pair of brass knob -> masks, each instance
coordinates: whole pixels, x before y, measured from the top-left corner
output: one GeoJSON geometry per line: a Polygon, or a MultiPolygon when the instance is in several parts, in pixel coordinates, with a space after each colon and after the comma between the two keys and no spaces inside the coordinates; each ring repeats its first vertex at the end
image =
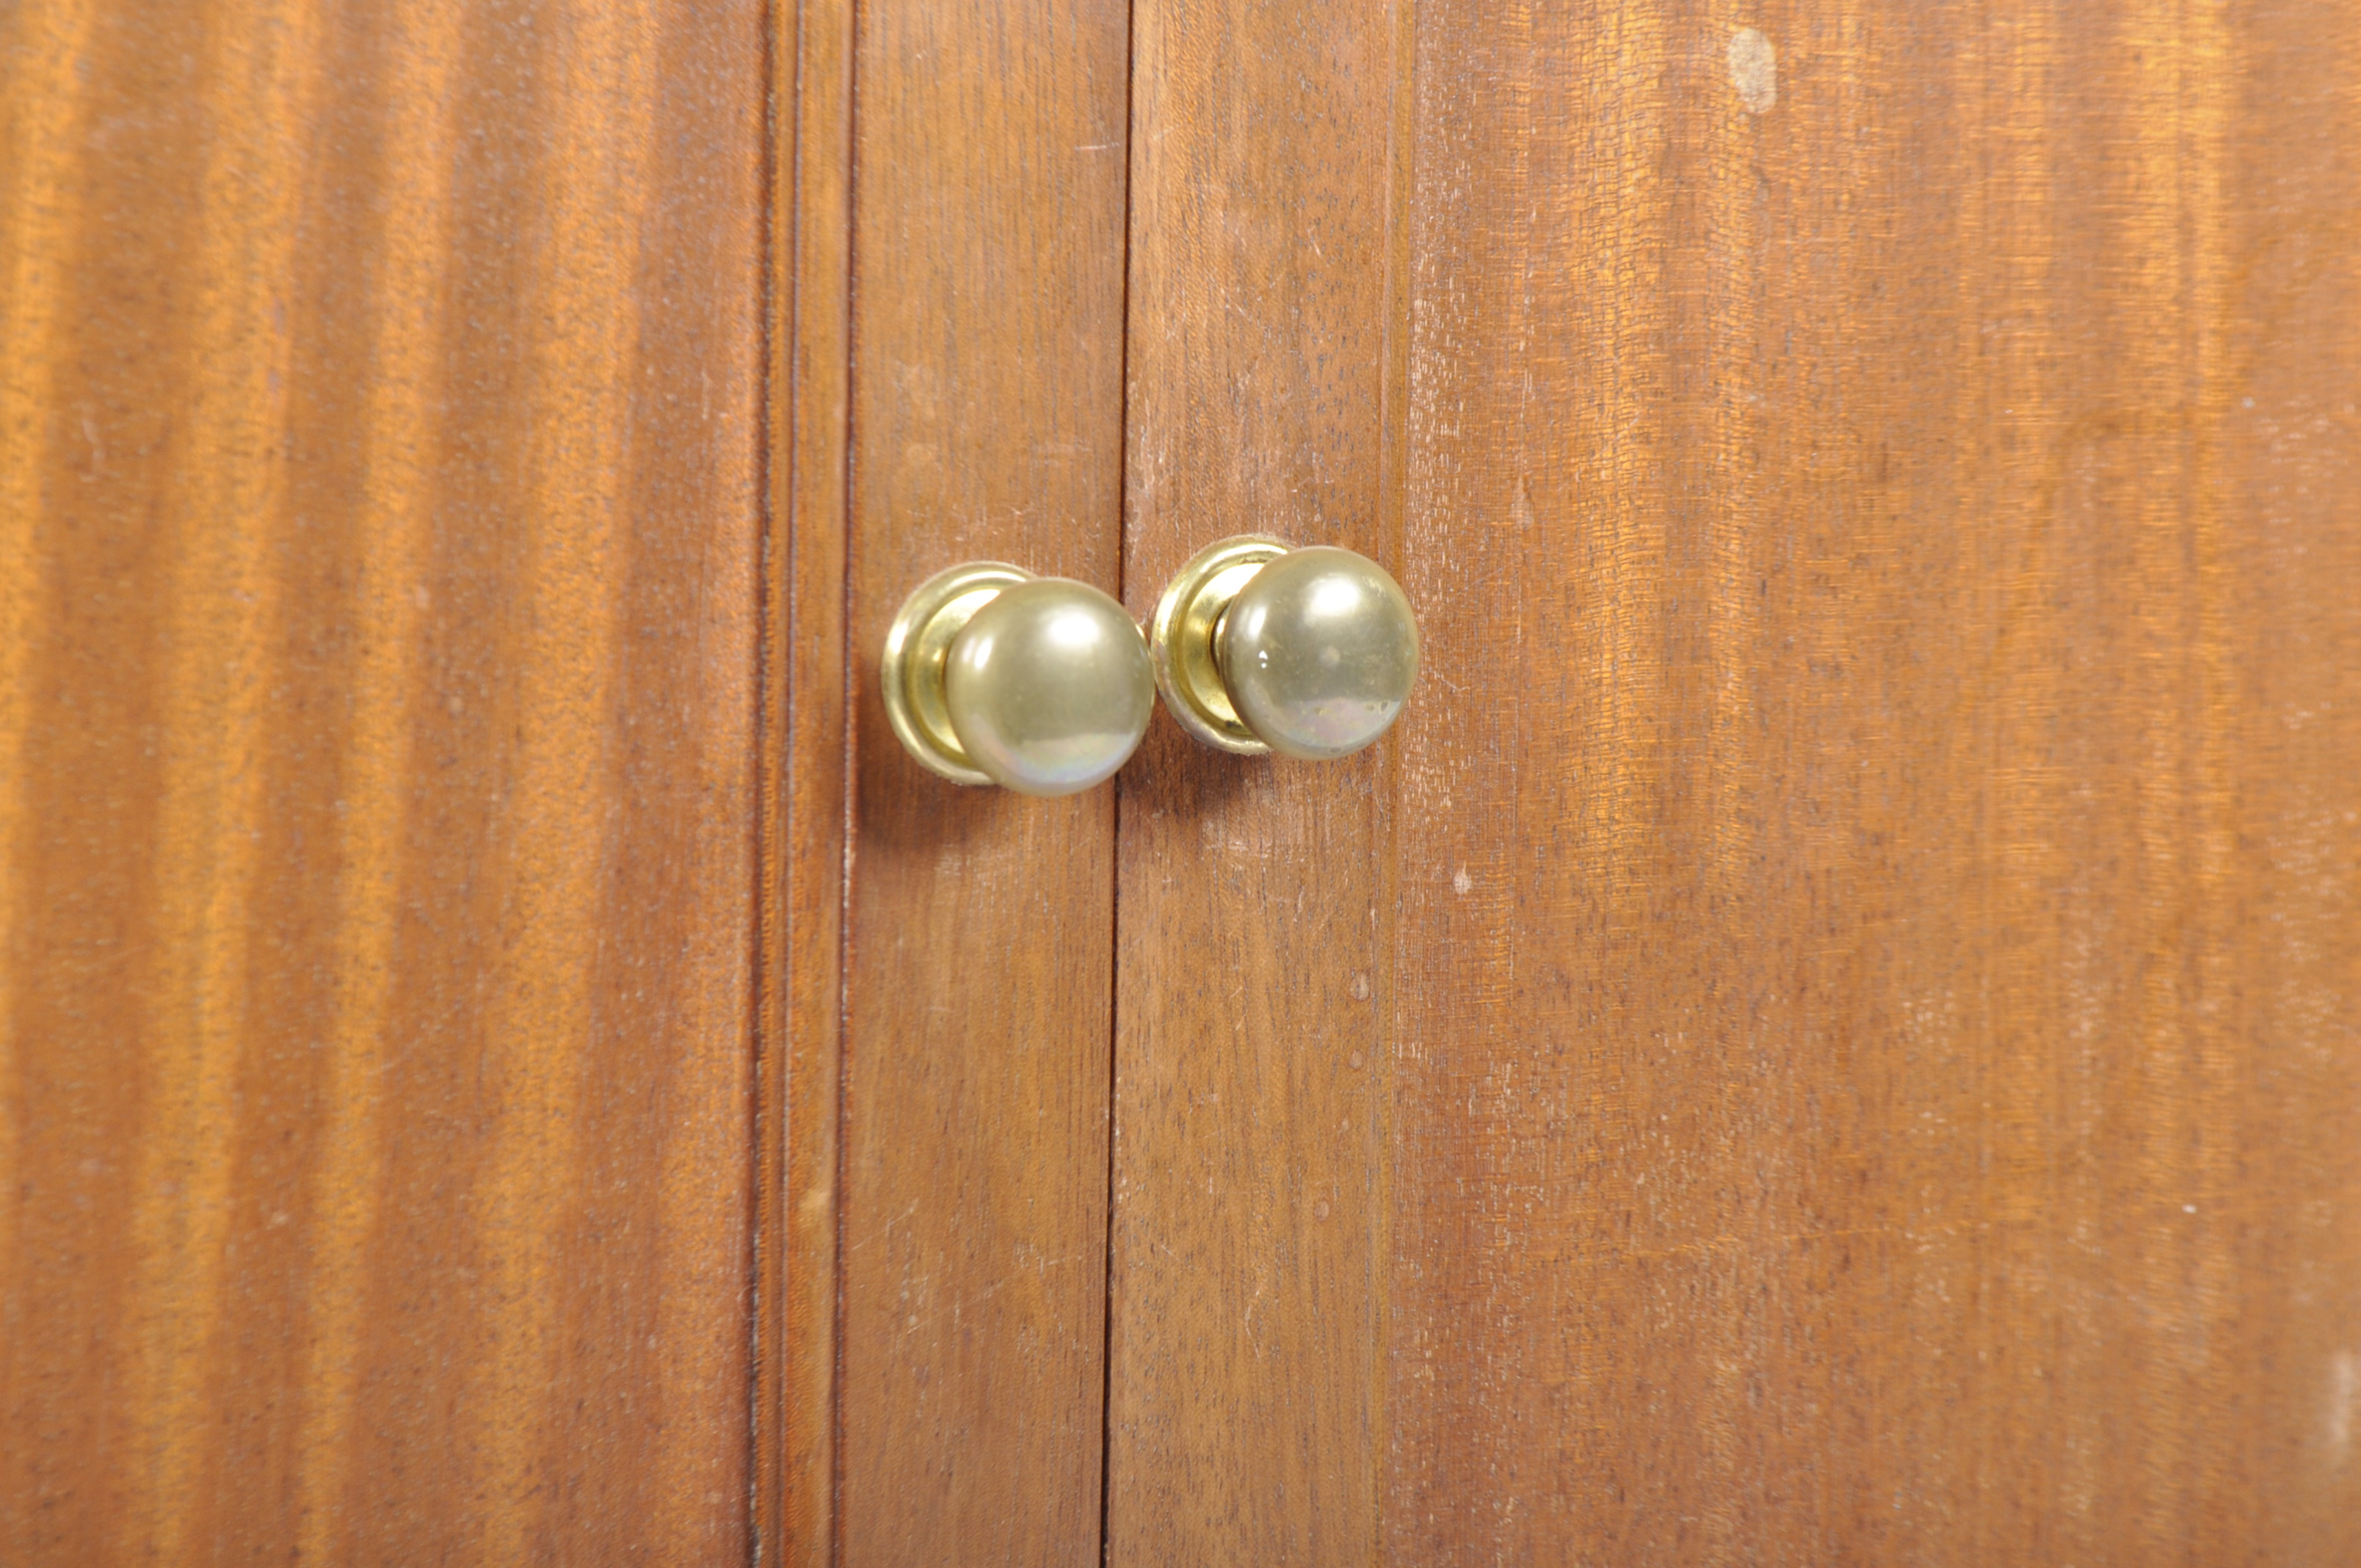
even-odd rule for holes
{"type": "Polygon", "coordinates": [[[923,766],[959,784],[996,784],[1033,796],[1074,794],[1111,777],[1142,740],[1159,689],[1172,716],[1200,741],[1230,752],[1322,760],[1345,756],[1375,741],[1399,716],[1417,672],[1416,620],[1398,584],[1377,564],[1341,547],[1297,547],[1254,534],[1224,540],[1196,554],[1165,589],[1145,634],[1113,598],[1080,581],[1041,577],[1004,563],[968,563],[930,577],[905,601],[889,631],[882,662],[886,707],[897,738],[923,766]]]}

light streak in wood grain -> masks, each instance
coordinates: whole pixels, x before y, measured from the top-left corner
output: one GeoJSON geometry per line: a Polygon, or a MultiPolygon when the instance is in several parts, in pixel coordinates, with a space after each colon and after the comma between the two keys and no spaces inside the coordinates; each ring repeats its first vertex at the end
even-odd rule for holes
{"type": "MultiPolygon", "coordinates": [[[[643,403],[696,392],[701,415],[689,451],[632,464],[631,549],[649,557],[634,576],[683,575],[703,585],[708,605],[692,635],[648,641],[619,685],[619,707],[661,736],[676,761],[669,782],[619,785],[647,827],[632,838],[664,850],[632,858],[642,877],[663,866],[708,910],[743,910],[742,918],[702,921],[670,962],[663,1084],[664,1113],[649,1120],[645,1147],[659,1175],[649,1189],[659,1228],[651,1266],[664,1285],[648,1306],[653,1340],[647,1361],[664,1420],[645,1450],[648,1475],[640,1507],[652,1541],[679,1541],[686,1556],[743,1552],[751,1522],[738,1512],[750,1477],[737,1450],[727,1467],[715,1463],[716,1440],[741,1436],[739,1425],[705,1426],[675,1412],[742,1409],[760,1370],[746,1360],[753,1341],[733,1334],[763,1304],[749,1295],[749,1231],[778,1218],[749,1185],[718,1192],[711,1174],[717,1159],[745,1158],[759,1183],[780,1175],[757,1148],[755,1054],[748,1049],[761,992],[752,927],[770,927],[774,912],[753,906],[770,883],[755,871],[763,790],[778,779],[780,736],[758,725],[756,654],[763,645],[759,444],[780,437],[761,421],[708,416],[707,408],[751,406],[760,397],[764,292],[752,286],[694,297],[642,280],[636,293],[651,302],[641,329],[638,383],[643,403]],[[708,542],[694,554],[680,549],[674,488],[692,486],[709,524],[708,542]]],[[[652,229],[637,269],[642,280],[667,280],[688,268],[709,267],[716,244],[732,245],[750,265],[760,254],[758,165],[748,159],[716,166],[710,151],[654,140],[647,188],[685,193],[652,229]]],[[[714,102],[716,126],[754,140],[762,105],[752,50],[694,9],[673,16],[655,71],[657,83],[735,79],[735,94],[714,102]]],[[[762,8],[741,3],[736,13],[750,34],[762,8]]]]}
{"type": "MultiPolygon", "coordinates": [[[[0,868],[13,868],[21,824],[25,744],[33,696],[29,686],[44,580],[34,546],[41,510],[39,482],[55,413],[50,401],[52,345],[72,236],[78,233],[74,145],[85,105],[77,68],[92,20],[92,0],[24,4],[14,16],[16,46],[0,51],[0,868]]],[[[15,898],[0,893],[0,1322],[7,1321],[6,1303],[24,1277],[15,1253],[20,1185],[22,1091],[17,1073],[15,898]]],[[[5,1398],[14,1357],[0,1350],[0,1398],[5,1398]]],[[[0,1524],[0,1547],[9,1547],[14,1524],[0,1524]]]]}
{"type": "Polygon", "coordinates": [[[1659,317],[1669,284],[1670,192],[1653,171],[1665,153],[1668,107],[1660,86],[1674,44],[1664,16],[1653,5],[1603,11],[1574,44],[1577,82],[1592,85],[1569,124],[1598,126],[1565,155],[1569,197],[1549,229],[1534,236],[1546,255],[1565,254],[1577,272],[1585,342],[1535,392],[1543,409],[1565,400],[1581,411],[1574,449],[1559,455],[1553,526],[1570,537],[1560,569],[1583,591],[1568,628],[1585,680],[1565,693],[1571,744],[1554,748],[1554,792],[1581,820],[1580,850],[1563,877],[1543,876],[1550,902],[1598,906],[1609,931],[1636,934],[1646,927],[1650,901],[1677,870],[1650,832],[1664,808],[1673,757],[1662,718],[1668,696],[1666,619],[1670,543],[1659,488],[1671,470],[1683,436],[1667,421],[1664,392],[1671,369],[1659,317]]]}
{"type": "Polygon", "coordinates": [[[133,1221],[136,1254],[130,1405],[139,1427],[137,1504],[121,1522],[126,1549],[183,1562],[197,1480],[210,1453],[200,1409],[225,1300],[238,1055],[253,1005],[247,966],[264,772],[260,751],[279,582],[270,550],[283,528],[286,310],[305,161],[296,139],[313,65],[314,12],[305,0],[256,0],[215,16],[206,30],[200,102],[209,137],[200,180],[194,293],[179,374],[189,388],[166,488],[170,558],[163,607],[162,796],[153,894],[159,913],[157,1009],[150,1036],[161,1101],[143,1116],[133,1221]]]}
{"type": "MultiPolygon", "coordinates": [[[[2239,545],[2225,473],[2231,400],[2243,378],[2234,360],[2235,236],[2229,198],[2234,92],[2250,72],[2225,7],[2191,5],[2180,13],[2183,233],[2191,278],[2186,371],[2197,416],[2186,483],[2191,538],[2186,569],[2192,597],[2191,756],[2190,975],[2195,1167],[2179,1184],[2196,1197],[2195,1248],[2192,1318],[2207,1344],[2200,1398],[2206,1409],[2235,1410],[2250,1376],[2240,1364],[2248,1345],[2240,1200],[2254,1190],[2244,1149],[2253,1112],[2246,1091],[2251,1037],[2239,1027],[2245,962],[2237,935],[2249,902],[2240,865],[2238,765],[2245,703],[2239,674],[2253,655],[2245,644],[2232,563],[2239,545]]],[[[2270,1440],[2270,1425],[2247,1414],[2249,1440],[2218,1447],[2201,1464],[2203,1484],[2183,1501],[2199,1514],[2176,1534],[2205,1555],[2227,1561],[2251,1549],[2268,1484],[2244,1459],[2270,1440]]]]}
{"type": "Polygon", "coordinates": [[[566,1426],[542,1419],[555,1374],[563,1279],[555,1268],[577,1171],[582,1073],[598,1020],[589,991],[612,855],[620,852],[608,812],[616,663],[623,652],[618,598],[631,565],[621,548],[630,455],[625,440],[639,315],[584,306],[629,296],[639,273],[641,208],[625,196],[645,188],[647,138],[615,127],[647,125],[655,85],[651,16],[643,0],[581,11],[544,58],[555,75],[542,112],[552,120],[541,187],[548,219],[536,258],[536,285],[548,300],[529,353],[528,406],[534,411],[520,621],[516,777],[507,793],[502,938],[509,951],[486,1042],[499,1085],[495,1142],[480,1198],[492,1316],[478,1414],[478,1486],[496,1505],[483,1543],[487,1562],[522,1561],[555,1497],[546,1468],[564,1450],[566,1426]]]}
{"type": "Polygon", "coordinates": [[[2202,1432],[2169,1417],[2178,1408],[2230,1409],[2224,1353],[2236,1343],[2234,1241],[2218,1224],[2155,1223],[2192,1187],[2208,1211],[2236,1188],[2235,1071],[2223,1036],[2227,927],[2224,842],[2230,811],[2224,744],[2236,721],[2227,707],[2220,588],[2224,545],[2213,437],[2227,393],[2223,125],[2226,29],[2219,8],[2149,0],[2130,8],[2119,23],[2127,61],[2126,140],[2114,250],[2125,282],[2126,455],[2134,467],[2125,525],[2132,533],[2138,926],[2141,957],[2134,1078],[2170,1106],[2170,1113],[2145,1118],[2132,1135],[2136,1206],[2148,1222],[2125,1242],[2144,1292],[2169,1307],[2180,1332],[2156,1334],[2136,1396],[2147,1411],[2132,1500],[2132,1533],[2153,1554],[2185,1549],[2218,1560],[2236,1553],[2220,1535],[2230,1479],[2202,1432]]]}
{"type": "Polygon", "coordinates": [[[335,1562],[358,1434],[353,1426],[366,1328],[368,1252],[382,1191],[386,1135],[383,1071],[414,759],[412,706],[423,613],[424,540],[435,484],[437,356],[446,329],[452,96],[460,32],[453,5],[418,0],[401,8],[386,42],[388,120],[380,165],[385,187],[374,287],[362,308],[368,312],[368,389],[362,416],[351,708],[335,860],[340,905],[331,942],[335,977],[324,1129],[311,1201],[313,1234],[296,1508],[302,1562],[335,1562]]]}
{"type": "MultiPolygon", "coordinates": [[[[2093,1055],[2061,1027],[2057,1011],[2073,986],[2075,905],[2056,898],[2087,828],[2058,789],[2054,722],[2076,702],[2059,604],[2079,565],[2044,464],[2026,456],[2051,449],[2059,425],[2056,258],[2063,242],[2054,204],[2058,85],[2070,70],[2052,17],[2034,12],[2022,26],[1972,36],[1955,70],[1984,177],[1960,181],[1960,266],[1956,292],[1936,304],[1948,324],[1943,377],[1929,395],[1957,401],[1971,433],[1962,471],[1960,581],[1966,601],[1953,656],[1972,658],[1925,718],[1903,717],[1939,794],[1881,812],[1881,830],[1899,844],[1911,834],[1906,811],[1976,826],[1976,838],[1920,863],[1916,900],[1958,910],[1954,948],[1977,961],[1964,981],[1923,984],[1900,999],[1905,1067],[1897,1089],[1926,1134],[1900,1179],[1922,1190],[1965,1186],[1956,1198],[1935,1200],[1946,1221],[1915,1230],[1920,1277],[1993,1277],[1964,1333],[1944,1322],[1953,1307],[1914,1313],[1923,1340],[1951,1345],[1977,1380],[1962,1398],[1994,1408],[2050,1395],[2071,1368],[2053,1353],[2060,1324],[2060,1233],[2074,1226],[2094,1195],[2042,1166],[2047,1152],[2094,1131],[2094,1110],[2077,1094],[2093,1055]],[[2048,940],[1982,945],[1979,932],[2048,932],[2048,940]],[[1971,1174],[1963,1183],[1953,1164],[1960,1133],[1973,1136],[1971,1174]],[[1954,1223],[1960,1214],[1993,1215],[1991,1226],[1954,1223]],[[1924,1069],[1967,1058],[1962,1074],[1924,1069]]],[[[1900,1511],[1899,1532],[1921,1532],[1926,1519],[1965,1516],[1960,1550],[1988,1558],[2009,1554],[2007,1521],[1972,1508],[1979,1488],[2001,1487],[2069,1529],[2075,1512],[2059,1502],[2084,1483],[2072,1435],[2055,1446],[2014,1440],[1899,1390],[1879,1389],[1875,1416],[1919,1445],[1949,1444],[1961,1457],[1900,1511]]],[[[1945,647],[1936,628],[1907,627],[1913,646],[1945,647]]],[[[2056,1398],[2059,1428],[2075,1420],[2077,1399],[2056,1398]]],[[[2102,953],[2084,973],[2107,972],[2102,953]]],[[[1929,970],[1961,962],[1929,958],[1929,970]]]]}
{"type": "MultiPolygon", "coordinates": [[[[1758,168],[1777,159],[1805,107],[1773,120],[1729,114],[1726,97],[1700,95],[1678,110],[1700,192],[1690,212],[1699,226],[1674,287],[1691,300],[1674,318],[1701,351],[1675,378],[1693,456],[1676,469],[1682,492],[1670,577],[1693,619],[1693,652],[1675,688],[1699,727],[1683,781],[1705,811],[1682,835],[1700,859],[1695,932],[1685,943],[1698,986],[1708,992],[1748,983],[1750,968],[1781,964],[1782,889],[1763,866],[1785,849],[1765,808],[1773,775],[1794,781],[1785,744],[1803,704],[1772,707],[1781,695],[1761,579],[1784,572],[1806,522],[1766,399],[1780,391],[1774,340],[1795,326],[1777,313],[1786,298],[1773,280],[1781,236],[1771,227],[1793,213],[1761,200],[1758,168]]],[[[1695,1478],[1688,1491],[1705,1558],[1736,1562],[1745,1555],[1741,1500],[1758,1482],[1745,1439],[1751,1391],[1777,1376],[1764,1315],[1735,1305],[1767,1271],[1741,1265],[1705,1278],[1712,1304],[1694,1322],[1695,1478]]],[[[1763,1071],[1760,1042],[1790,1030],[1793,1014],[1766,997],[1747,1017],[1722,1021],[1723,1060],[1701,1065],[1709,1138],[1774,1169],[1784,1154],[1782,1086],[1763,1071]]],[[[1791,1184],[1774,1178],[1728,1182],[1705,1207],[1719,1226],[1787,1229],[1791,1184]]],[[[1733,0],[1713,5],[1714,34],[1728,37],[1741,10],[1733,0]]]]}

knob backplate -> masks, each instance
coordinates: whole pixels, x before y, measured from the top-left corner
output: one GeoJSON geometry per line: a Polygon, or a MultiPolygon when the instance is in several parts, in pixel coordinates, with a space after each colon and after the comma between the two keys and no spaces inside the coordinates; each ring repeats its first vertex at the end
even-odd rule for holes
{"type": "Polygon", "coordinates": [[[1149,645],[1158,685],[1172,716],[1194,739],[1223,751],[1242,755],[1267,754],[1271,749],[1245,725],[1231,700],[1216,656],[1216,636],[1223,615],[1243,587],[1268,562],[1290,551],[1289,543],[1267,535],[1241,535],[1221,540],[1191,557],[1165,587],[1149,627],[1149,645]]]}
{"type": "Polygon", "coordinates": [[[943,571],[920,585],[905,601],[888,630],[881,661],[881,676],[889,721],[906,751],[929,771],[964,785],[990,785],[995,781],[974,766],[952,728],[945,696],[945,667],[951,643],[971,619],[1006,587],[1033,579],[1034,574],[1002,562],[970,562],[943,571]]]}

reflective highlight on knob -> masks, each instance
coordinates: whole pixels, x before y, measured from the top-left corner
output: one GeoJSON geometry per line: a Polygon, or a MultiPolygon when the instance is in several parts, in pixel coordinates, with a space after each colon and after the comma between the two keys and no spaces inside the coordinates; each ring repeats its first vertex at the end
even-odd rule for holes
{"type": "Polygon", "coordinates": [[[1112,775],[1139,745],[1154,707],[1153,673],[1140,631],[1114,599],[1087,585],[1052,577],[1010,587],[978,610],[950,648],[944,684],[950,724],[972,763],[1004,787],[1034,795],[1060,795],[1084,790],[1112,775]]]}
{"type": "Polygon", "coordinates": [[[1347,755],[1370,744],[1395,722],[1416,676],[1418,641],[1414,614],[1396,582],[1376,564],[1350,551],[1322,545],[1297,550],[1268,536],[1249,535],[1224,540],[1191,557],[1166,589],[1150,627],[1150,646],[1168,711],[1198,740],[1228,751],[1322,760],[1347,755]]]}
{"type": "Polygon", "coordinates": [[[1233,706],[1248,729],[1278,753],[1301,759],[1325,760],[1348,755],[1370,744],[1393,724],[1406,700],[1417,671],[1418,638],[1414,616],[1399,585],[1376,564],[1348,550],[1321,546],[1293,550],[1265,565],[1243,586],[1224,613],[1216,633],[1216,654],[1233,706]]]}
{"type": "Polygon", "coordinates": [[[1042,578],[1000,563],[971,563],[939,575],[912,593],[889,631],[882,669],[889,718],[906,750],[928,769],[962,784],[994,784],[1028,795],[1060,795],[1084,790],[1112,775],[1137,748],[1154,705],[1153,674],[1140,632],[1115,600],[1093,587],[1066,579],[1042,578]]]}

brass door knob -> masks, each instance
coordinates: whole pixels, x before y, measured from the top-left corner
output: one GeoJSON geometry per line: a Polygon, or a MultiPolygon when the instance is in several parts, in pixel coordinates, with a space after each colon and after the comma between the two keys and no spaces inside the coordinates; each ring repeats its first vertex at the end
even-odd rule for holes
{"type": "Polygon", "coordinates": [[[1351,551],[1323,545],[1297,549],[1270,537],[1248,535],[1222,540],[1191,558],[1165,589],[1151,623],[1149,641],[1159,685],[1169,710],[1197,740],[1232,752],[1323,760],[1345,756],[1369,745],[1394,722],[1409,695],[1418,666],[1416,618],[1398,584],[1378,565],[1351,551]]]}
{"type": "Polygon", "coordinates": [[[977,562],[952,567],[923,583],[903,604],[889,630],[882,660],[885,703],[894,731],[913,757],[938,774],[965,784],[995,784],[1025,795],[1050,796],[1078,793],[1111,776],[1139,745],[1155,703],[1152,670],[1140,630],[1114,598],[1084,583],[1034,575],[1004,563],[977,562]]]}

